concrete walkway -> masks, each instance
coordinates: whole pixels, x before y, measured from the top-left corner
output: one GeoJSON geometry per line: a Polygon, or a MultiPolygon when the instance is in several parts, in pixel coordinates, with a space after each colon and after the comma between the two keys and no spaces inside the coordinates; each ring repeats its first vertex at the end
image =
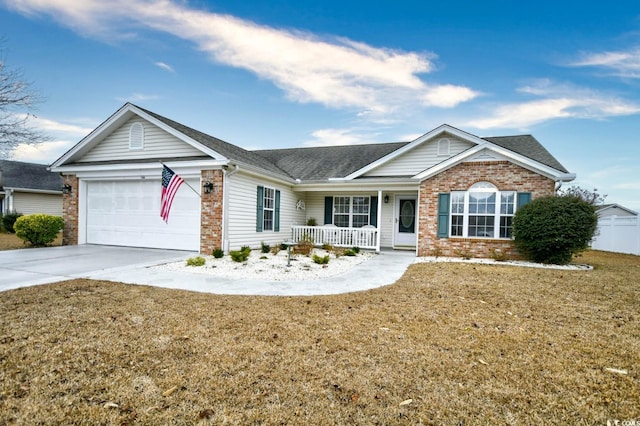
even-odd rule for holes
{"type": "Polygon", "coordinates": [[[202,274],[143,268],[138,268],[116,271],[108,271],[92,274],[86,278],[105,280],[134,284],[143,284],[166,288],[186,290],[225,295],[259,295],[282,296],[303,296],[339,294],[372,289],[395,283],[415,260],[415,253],[411,251],[394,251],[388,250],[374,256],[343,274],[320,279],[301,281],[261,281],[258,277],[254,279],[241,279],[214,277],[202,274]]]}
{"type": "Polygon", "coordinates": [[[257,277],[253,279],[222,278],[200,274],[153,269],[148,267],[165,263],[181,261],[193,256],[195,252],[91,245],[79,245],[4,251],[0,251],[0,291],[79,278],[102,280],[218,294],[239,295],[267,295],[290,296],[339,294],[366,290],[392,284],[400,278],[415,258],[414,251],[384,251],[343,274],[320,279],[301,281],[262,281],[257,277]]]}

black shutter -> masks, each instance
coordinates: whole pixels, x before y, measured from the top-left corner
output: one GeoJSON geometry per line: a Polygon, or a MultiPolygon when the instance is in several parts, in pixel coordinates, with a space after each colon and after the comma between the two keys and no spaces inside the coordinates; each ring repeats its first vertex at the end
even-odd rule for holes
{"type": "Polygon", "coordinates": [[[532,194],[529,192],[518,192],[517,195],[517,209],[518,209],[531,201],[532,194]]]}
{"type": "Polygon", "coordinates": [[[324,220],[324,224],[332,224],[333,222],[333,197],[325,197],[325,201],[324,220]]]}
{"type": "Polygon", "coordinates": [[[377,227],[377,223],[378,201],[378,197],[373,195],[370,199],[370,224],[373,226],[377,227]]]}
{"type": "Polygon", "coordinates": [[[263,232],[263,220],[264,186],[258,186],[257,188],[256,221],[256,232],[263,232]]]}
{"type": "Polygon", "coordinates": [[[279,233],[280,229],[280,190],[276,190],[275,193],[275,199],[274,220],[274,231],[279,233]]]}
{"type": "Polygon", "coordinates": [[[442,238],[447,238],[449,235],[449,207],[450,193],[441,193],[438,197],[438,214],[437,233],[437,237],[442,238]]]}

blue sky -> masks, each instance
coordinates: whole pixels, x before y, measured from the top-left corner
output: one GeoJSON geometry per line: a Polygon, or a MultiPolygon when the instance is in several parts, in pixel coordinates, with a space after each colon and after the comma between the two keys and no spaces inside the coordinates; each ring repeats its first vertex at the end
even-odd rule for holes
{"type": "Polygon", "coordinates": [[[609,2],[547,1],[528,2],[494,1],[423,2],[407,1],[299,1],[111,0],[0,0],[0,36],[4,37],[4,59],[8,66],[19,69],[44,98],[30,123],[51,135],[53,140],[39,147],[18,146],[13,159],[50,163],[128,101],[247,149],[406,141],[446,123],[479,136],[532,134],[577,177],[576,184],[608,195],[607,202],[616,202],[640,212],[640,23],[640,4],[636,1],[618,0],[609,2]]]}

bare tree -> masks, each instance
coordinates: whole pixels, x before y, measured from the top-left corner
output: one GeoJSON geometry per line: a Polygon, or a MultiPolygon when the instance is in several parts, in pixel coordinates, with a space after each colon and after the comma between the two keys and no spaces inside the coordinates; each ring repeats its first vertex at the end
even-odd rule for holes
{"type": "Polygon", "coordinates": [[[48,137],[38,130],[30,126],[29,119],[36,117],[33,113],[35,106],[43,100],[33,91],[30,83],[25,80],[21,72],[8,67],[4,58],[3,40],[0,39],[0,158],[6,158],[10,156],[13,149],[20,144],[33,144],[47,141],[48,137]]]}
{"type": "Polygon", "coordinates": [[[579,198],[587,202],[593,206],[596,206],[604,203],[605,199],[608,196],[599,194],[597,189],[593,189],[592,191],[582,188],[576,185],[574,185],[565,189],[560,189],[557,194],[560,196],[574,197],[579,198]]]}

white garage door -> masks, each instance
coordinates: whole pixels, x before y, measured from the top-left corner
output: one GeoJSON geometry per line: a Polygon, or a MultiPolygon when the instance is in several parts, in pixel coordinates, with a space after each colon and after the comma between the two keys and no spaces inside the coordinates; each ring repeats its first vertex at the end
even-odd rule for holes
{"type": "MultiPolygon", "coordinates": [[[[185,183],[180,187],[173,201],[168,223],[163,222],[160,215],[161,180],[130,180],[125,181],[87,181],[87,191],[86,242],[92,244],[98,244],[199,251],[200,235],[200,198],[185,183]]],[[[195,188],[199,188],[199,180],[186,180],[195,188]]]]}

